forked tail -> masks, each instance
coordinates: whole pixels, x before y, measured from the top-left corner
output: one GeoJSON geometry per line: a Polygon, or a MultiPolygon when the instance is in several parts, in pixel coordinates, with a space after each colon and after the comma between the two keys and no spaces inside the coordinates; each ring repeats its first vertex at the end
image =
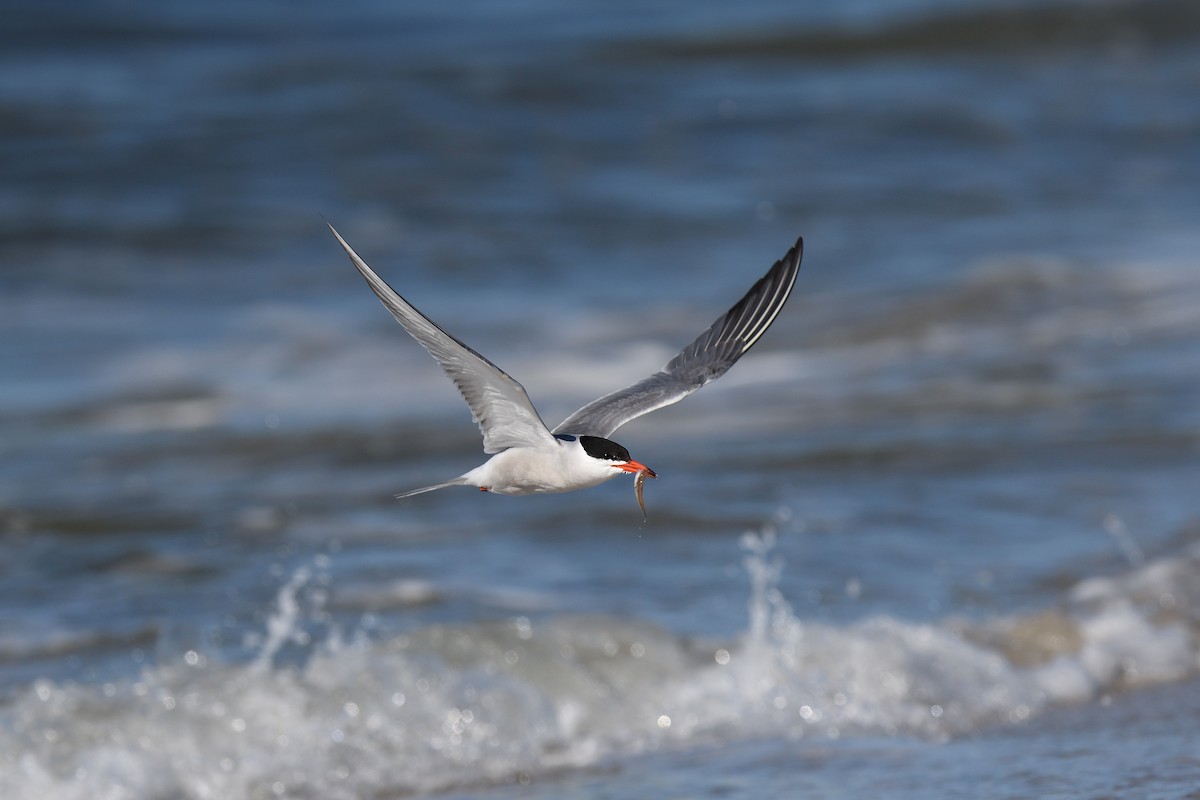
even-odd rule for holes
{"type": "Polygon", "coordinates": [[[416,489],[394,495],[395,499],[402,499],[423,493],[453,486],[469,485],[465,478],[461,476],[449,481],[416,489]]]}

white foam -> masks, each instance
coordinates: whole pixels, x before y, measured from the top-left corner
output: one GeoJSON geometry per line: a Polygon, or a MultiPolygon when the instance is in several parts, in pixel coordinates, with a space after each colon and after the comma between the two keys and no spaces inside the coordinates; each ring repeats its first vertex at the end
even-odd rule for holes
{"type": "Polygon", "coordinates": [[[332,799],[441,790],[464,784],[494,784],[669,746],[767,736],[829,739],[867,735],[909,735],[938,739],[1029,719],[1056,704],[1088,701],[1108,692],[1186,678],[1200,671],[1187,592],[1200,580],[1197,551],[1149,564],[1124,576],[1087,580],[1065,597],[1062,609],[983,623],[915,623],[879,616],[840,626],[799,620],[777,587],[781,564],[772,559],[770,533],[747,535],[745,564],[751,580],[747,629],[736,641],[692,642],[643,622],[601,617],[524,618],[486,624],[432,627],[390,639],[330,634],[300,661],[280,658],[284,646],[306,643],[304,623],[324,610],[309,607],[311,570],[299,570],[283,585],[256,654],[247,664],[230,664],[194,650],[145,669],[137,678],[99,685],[37,681],[0,710],[0,796],[11,798],[255,797],[301,795],[332,799]]]}

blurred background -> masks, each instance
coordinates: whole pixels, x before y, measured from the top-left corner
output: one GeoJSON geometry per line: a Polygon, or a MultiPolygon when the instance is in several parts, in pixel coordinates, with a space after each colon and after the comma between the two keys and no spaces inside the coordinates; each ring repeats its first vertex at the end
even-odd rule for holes
{"type": "Polygon", "coordinates": [[[0,794],[7,798],[516,797],[1011,796],[1179,795],[1195,788],[1194,718],[1199,711],[1200,469],[1200,7],[1188,0],[1014,0],[689,3],[156,2],[7,2],[0,37],[0,794]],[[805,259],[791,303],[754,350],[716,385],[613,436],[656,471],[644,524],[626,480],[574,495],[515,499],[448,490],[397,503],[392,493],[456,476],[482,461],[478,434],[450,382],[375,300],[327,232],[327,219],[396,290],[523,382],[548,423],[658,368],[722,312],[803,234],[805,259]]]}

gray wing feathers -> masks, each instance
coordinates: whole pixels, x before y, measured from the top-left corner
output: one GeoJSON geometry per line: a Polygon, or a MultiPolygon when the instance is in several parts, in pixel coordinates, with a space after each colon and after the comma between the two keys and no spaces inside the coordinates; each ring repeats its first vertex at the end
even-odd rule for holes
{"type": "Polygon", "coordinates": [[[606,437],[622,425],[637,417],[679,401],[707,383],[720,377],[747,351],[753,346],[772,323],[789,297],[799,270],[803,248],[802,237],[739,301],[657,373],[631,386],[599,398],[576,411],[553,430],[557,432],[606,437]]]}
{"type": "Polygon", "coordinates": [[[485,453],[494,454],[513,446],[529,446],[540,442],[553,443],[553,438],[531,403],[521,384],[475,351],[440,328],[393,290],[363,261],[331,225],[330,229],[375,294],[396,319],[438,362],[465,399],[482,433],[485,453]]]}

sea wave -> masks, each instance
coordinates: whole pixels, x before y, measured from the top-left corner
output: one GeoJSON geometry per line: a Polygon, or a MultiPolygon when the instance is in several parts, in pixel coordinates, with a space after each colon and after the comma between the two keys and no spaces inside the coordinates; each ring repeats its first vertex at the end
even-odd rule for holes
{"type": "Polygon", "coordinates": [[[692,34],[686,38],[658,39],[618,49],[626,57],[693,59],[735,58],[742,59],[809,59],[890,57],[912,55],[1010,54],[1071,49],[1104,49],[1132,53],[1139,48],[1187,43],[1195,38],[1197,10],[1194,4],[1172,0],[1153,0],[1149,2],[1119,2],[1034,4],[944,5],[887,18],[873,17],[870,24],[838,20],[799,24],[758,31],[727,25],[721,30],[692,34]]]}
{"type": "Polygon", "coordinates": [[[305,622],[322,612],[305,588],[313,579],[310,568],[298,569],[278,592],[275,607],[249,661],[233,663],[189,648],[127,680],[93,684],[39,680],[11,697],[0,710],[0,791],[6,798],[273,797],[353,798],[533,781],[540,776],[658,750],[766,737],[821,741],[890,734],[942,741],[998,725],[1020,724],[1058,705],[1092,702],[1119,691],[1189,678],[1200,672],[1196,596],[1200,595],[1200,544],[1114,577],[1092,577],[1071,588],[1054,608],[980,621],[913,622],[880,615],[840,626],[799,618],[778,588],[782,564],[773,555],[774,534],[767,530],[743,536],[744,564],[751,583],[747,625],[729,641],[682,637],[641,620],[604,616],[518,616],[493,622],[432,626],[395,638],[333,632],[310,644],[305,622]],[[286,647],[309,644],[302,658],[282,657],[286,647]]]}

